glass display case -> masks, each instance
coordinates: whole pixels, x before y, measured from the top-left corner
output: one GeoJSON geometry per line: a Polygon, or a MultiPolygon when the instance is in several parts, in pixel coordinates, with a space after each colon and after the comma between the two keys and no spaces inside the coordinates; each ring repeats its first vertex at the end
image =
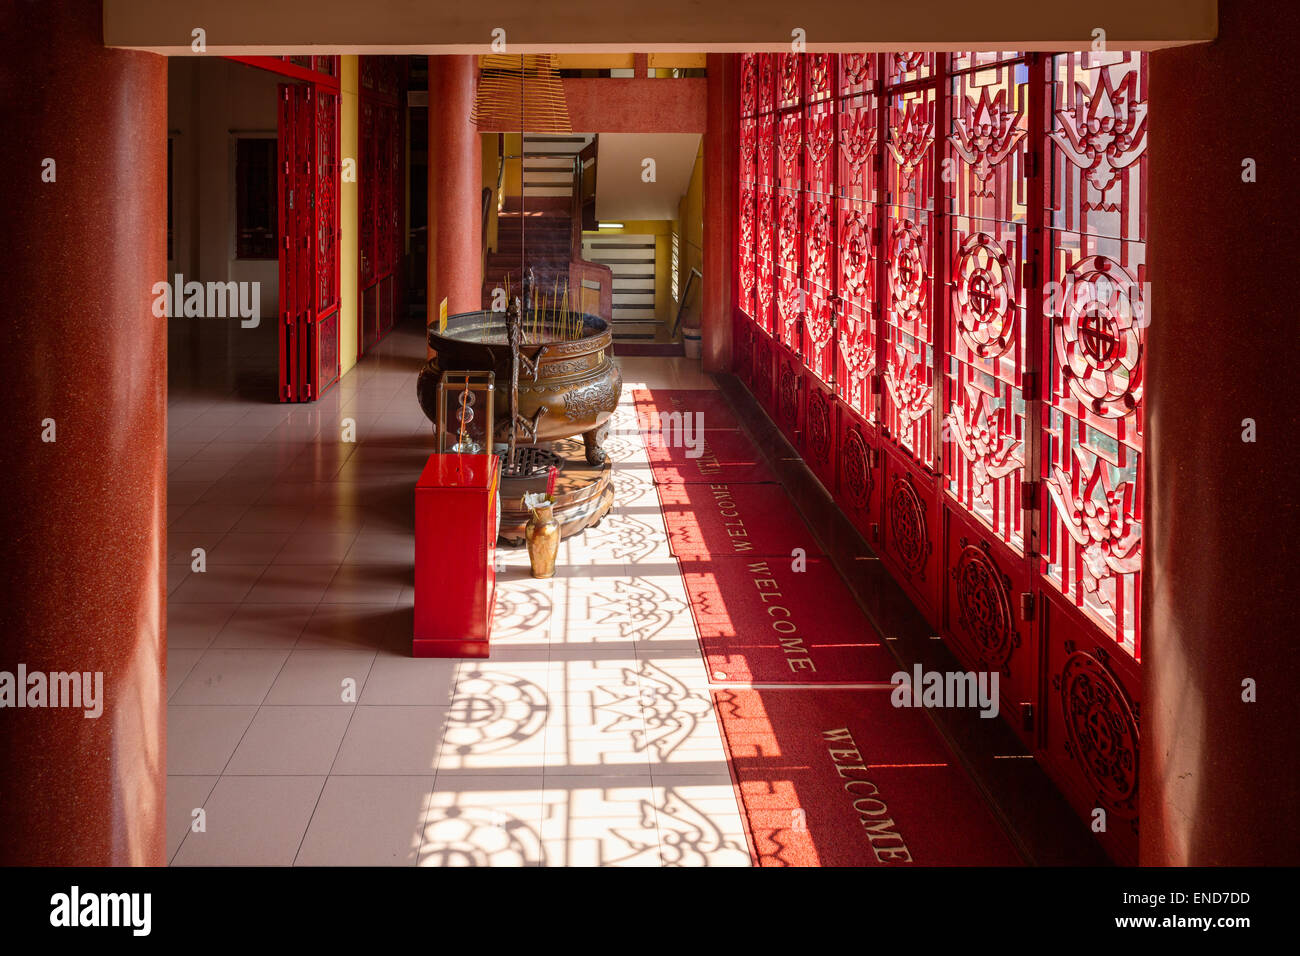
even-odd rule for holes
{"type": "Polygon", "coordinates": [[[444,374],[437,385],[437,448],[439,453],[491,454],[493,447],[495,373],[491,371],[457,371],[444,374]]]}

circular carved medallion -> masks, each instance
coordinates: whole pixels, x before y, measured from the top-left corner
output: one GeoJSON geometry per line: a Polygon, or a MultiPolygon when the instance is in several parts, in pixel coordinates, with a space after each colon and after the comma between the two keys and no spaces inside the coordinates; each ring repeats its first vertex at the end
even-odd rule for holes
{"type": "Polygon", "coordinates": [[[1090,256],[1072,265],[1065,276],[1062,314],[1055,320],[1055,343],[1058,360],[1073,396],[1097,414],[1111,419],[1129,415],[1141,400],[1143,336],[1145,309],[1139,285],[1120,263],[1103,256],[1090,256]]]}
{"type": "Polygon", "coordinates": [[[918,227],[910,221],[904,219],[895,225],[892,238],[892,248],[888,265],[889,286],[893,310],[901,322],[913,322],[922,317],[928,301],[925,256],[922,236],[918,227]]]}
{"type": "Polygon", "coordinates": [[[797,411],[798,385],[796,376],[790,364],[782,363],[778,391],[779,406],[782,419],[793,427],[797,422],[797,411]]]}
{"type": "Polygon", "coordinates": [[[828,204],[820,202],[810,202],[807,209],[806,238],[807,277],[821,281],[827,277],[829,252],[832,241],[832,225],[828,204]]]}
{"type": "Polygon", "coordinates": [[[830,410],[829,403],[819,389],[813,388],[810,392],[807,416],[807,423],[809,446],[818,463],[825,464],[829,462],[830,446],[830,410]]]}
{"type": "Polygon", "coordinates": [[[1015,328],[1015,295],[1012,284],[1012,269],[1006,256],[992,237],[982,233],[970,235],[962,244],[958,254],[953,295],[954,310],[962,340],[980,359],[1000,356],[1010,346],[1015,328]]]}
{"type": "Polygon", "coordinates": [[[845,484],[851,501],[859,509],[867,509],[873,484],[873,476],[870,453],[859,429],[849,428],[842,453],[845,484]]]}
{"type": "Polygon", "coordinates": [[[1003,671],[1018,640],[1015,630],[1006,580],[985,549],[969,544],[963,539],[963,547],[956,567],[951,571],[956,583],[956,597],[960,625],[973,641],[981,663],[988,668],[1003,671]]]}
{"type": "Polygon", "coordinates": [[[841,256],[843,288],[848,296],[864,296],[870,294],[870,277],[869,266],[870,240],[863,213],[851,210],[844,218],[841,242],[841,256]]]}
{"type": "Polygon", "coordinates": [[[1075,651],[1066,661],[1057,682],[1064,715],[1068,751],[1107,807],[1123,814],[1132,814],[1136,809],[1139,735],[1136,719],[1126,693],[1097,658],[1083,651],[1075,651]]]}
{"type": "Polygon", "coordinates": [[[911,482],[900,475],[893,478],[888,505],[890,536],[893,550],[907,571],[921,575],[931,547],[928,537],[926,517],[924,507],[911,482]]]}

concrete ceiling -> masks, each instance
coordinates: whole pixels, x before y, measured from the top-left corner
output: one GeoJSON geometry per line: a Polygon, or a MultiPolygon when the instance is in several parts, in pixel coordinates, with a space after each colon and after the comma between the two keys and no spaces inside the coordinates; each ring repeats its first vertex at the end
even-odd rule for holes
{"type": "Polygon", "coordinates": [[[646,220],[668,220],[677,218],[679,203],[688,187],[702,137],[695,133],[601,133],[598,140],[596,216],[603,221],[646,220]],[[654,159],[654,182],[643,181],[644,160],[654,159]]]}
{"type": "Polygon", "coordinates": [[[497,29],[506,30],[510,52],[725,52],[789,50],[797,28],[812,51],[972,49],[1090,50],[1097,27],[1105,28],[1108,49],[1148,49],[1212,40],[1217,33],[1217,0],[1091,0],[1087,3],[1047,3],[1042,0],[1005,0],[993,5],[960,0],[846,3],[821,0],[792,6],[787,0],[751,0],[743,5],[686,0],[574,0],[558,5],[519,0],[474,4],[400,0],[173,0],[104,0],[104,44],[177,55],[193,55],[192,30],[206,30],[206,55],[333,53],[488,53],[497,29]]]}

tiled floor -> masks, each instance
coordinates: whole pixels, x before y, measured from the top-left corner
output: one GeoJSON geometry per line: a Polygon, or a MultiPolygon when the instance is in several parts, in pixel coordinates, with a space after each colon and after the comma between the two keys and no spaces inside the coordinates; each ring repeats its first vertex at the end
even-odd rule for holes
{"type": "Polygon", "coordinates": [[[430,450],[430,427],[415,402],[415,378],[425,350],[417,327],[398,328],[317,404],[274,405],[274,341],[265,331],[174,325],[170,352],[168,590],[168,853],[172,864],[369,865],[749,865],[749,857],[684,590],[672,556],[630,403],[634,387],[712,387],[695,360],[623,358],[624,400],[607,447],[615,459],[616,509],[601,526],[563,543],[555,579],[533,580],[523,551],[499,551],[498,604],[490,660],[416,660],[409,656],[412,621],[413,486],[430,450]],[[356,443],[342,441],[346,418],[355,421],[356,443]]]}

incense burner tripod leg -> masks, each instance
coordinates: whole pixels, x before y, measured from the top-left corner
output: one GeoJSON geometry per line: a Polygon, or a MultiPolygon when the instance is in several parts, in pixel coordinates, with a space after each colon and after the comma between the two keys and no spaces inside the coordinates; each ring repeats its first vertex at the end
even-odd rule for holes
{"type": "Polygon", "coordinates": [[[602,446],[609,433],[609,425],[608,421],[603,424],[582,434],[585,448],[585,457],[588,464],[592,466],[602,465],[609,458],[602,446]]]}

